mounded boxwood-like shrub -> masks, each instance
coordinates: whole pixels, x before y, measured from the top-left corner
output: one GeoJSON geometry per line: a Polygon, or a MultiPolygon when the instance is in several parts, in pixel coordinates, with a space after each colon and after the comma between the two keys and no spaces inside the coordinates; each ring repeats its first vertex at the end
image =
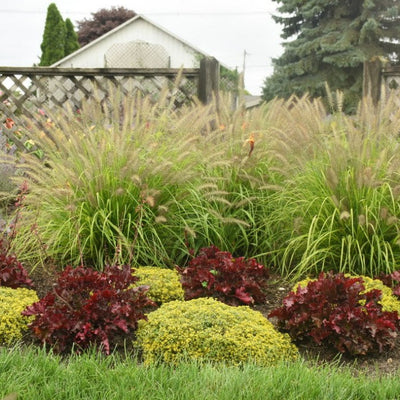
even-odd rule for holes
{"type": "Polygon", "coordinates": [[[224,362],[238,364],[248,361],[252,361],[262,365],[271,365],[280,360],[295,360],[298,356],[297,348],[291,343],[289,336],[279,333],[273,326],[260,312],[252,310],[247,306],[233,307],[211,298],[201,298],[188,301],[175,301],[164,304],[157,310],[148,314],[148,321],[140,321],[137,333],[137,342],[143,353],[145,363],[163,362],[175,364],[182,360],[191,360],[195,359],[214,362],[224,362]]]}
{"type": "Polygon", "coordinates": [[[331,273],[321,273],[317,279],[304,281],[297,285],[295,291],[291,291],[283,300],[283,305],[272,312],[268,316],[277,318],[279,327],[290,335],[292,339],[297,341],[306,340],[310,338],[318,344],[323,343],[334,346],[338,351],[355,355],[362,355],[376,351],[380,352],[394,346],[400,325],[398,311],[384,311],[384,303],[387,308],[393,307],[392,297],[388,296],[384,299],[382,290],[375,288],[381,284],[365,277],[354,277],[340,273],[336,274],[331,273]]]}
{"type": "Polygon", "coordinates": [[[134,275],[140,279],[136,283],[136,285],[144,285],[149,287],[147,294],[147,296],[158,304],[160,304],[175,300],[184,300],[184,292],[179,279],[179,275],[177,271],[158,267],[146,266],[135,269],[134,275]]]}
{"type": "Polygon", "coordinates": [[[29,306],[39,300],[35,291],[27,288],[17,288],[15,289],[7,287],[0,287],[0,343],[9,345],[14,341],[21,339],[24,331],[28,330],[28,323],[33,319],[30,317],[26,317],[21,314],[27,306],[29,306]]]}

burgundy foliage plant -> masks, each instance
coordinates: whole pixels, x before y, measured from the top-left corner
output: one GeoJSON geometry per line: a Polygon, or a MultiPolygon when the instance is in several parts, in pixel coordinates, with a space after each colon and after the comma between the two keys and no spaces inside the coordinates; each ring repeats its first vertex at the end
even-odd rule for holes
{"type": "Polygon", "coordinates": [[[228,252],[220,251],[216,246],[210,246],[200,250],[198,255],[191,260],[186,268],[176,267],[181,276],[181,281],[185,294],[185,299],[188,300],[200,297],[213,297],[227,304],[234,305],[246,305],[263,303],[265,300],[265,295],[262,290],[266,288],[269,275],[269,271],[262,265],[257,263],[255,259],[251,259],[245,260],[243,257],[235,258],[228,252]]]}
{"type": "Polygon", "coordinates": [[[16,256],[8,254],[8,249],[6,245],[4,240],[0,238],[0,286],[4,286],[12,288],[16,288],[23,287],[30,288],[34,285],[31,279],[30,279],[26,270],[20,262],[18,261],[16,256]]]}
{"type": "Polygon", "coordinates": [[[384,284],[392,289],[393,294],[399,298],[400,298],[400,270],[396,270],[390,274],[386,274],[382,273],[374,279],[378,279],[381,280],[384,284]]]}
{"type": "Polygon", "coordinates": [[[362,294],[365,289],[362,278],[346,277],[342,274],[321,273],[316,281],[310,281],[306,287],[298,286],[296,292],[291,292],[283,299],[283,306],[271,312],[269,318],[276,317],[280,328],[289,333],[293,340],[301,341],[311,337],[317,344],[325,343],[333,346],[342,353],[348,353],[352,355],[363,355],[376,351],[382,352],[383,350],[394,346],[399,326],[398,312],[390,312],[382,311],[382,306],[378,303],[382,294],[380,290],[372,290],[362,294]]]}
{"type": "Polygon", "coordinates": [[[81,266],[76,268],[69,266],[59,275],[58,280],[53,289],[43,299],[24,310],[23,315],[36,317],[29,326],[36,337],[46,344],[53,346],[56,351],[61,352],[70,351],[73,347],[79,352],[91,345],[97,345],[108,355],[111,347],[119,343],[118,341],[132,334],[137,328],[138,321],[146,318],[144,311],[146,307],[156,305],[146,296],[147,286],[129,287],[139,279],[132,275],[132,270],[128,265],[123,266],[109,266],[102,272],[81,266]]]}

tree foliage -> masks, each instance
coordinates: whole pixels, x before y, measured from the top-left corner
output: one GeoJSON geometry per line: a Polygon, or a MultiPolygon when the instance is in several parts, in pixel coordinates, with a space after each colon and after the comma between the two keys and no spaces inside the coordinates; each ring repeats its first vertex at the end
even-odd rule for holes
{"type": "Polygon", "coordinates": [[[74,29],[74,27],[70,19],[68,17],[65,21],[66,31],[65,41],[64,48],[64,56],[66,56],[72,53],[77,50],[80,46],[78,40],[78,36],[74,29]]]}
{"type": "Polygon", "coordinates": [[[355,103],[361,94],[362,84],[363,62],[377,56],[385,57],[394,62],[398,62],[400,53],[400,4],[394,0],[337,0],[333,1],[319,0],[300,1],[296,0],[272,0],[279,4],[278,11],[280,15],[274,16],[274,20],[283,26],[281,37],[285,40],[283,44],[284,51],[281,57],[273,60],[274,71],[271,77],[266,78],[262,96],[267,100],[277,97],[287,98],[292,94],[301,95],[307,92],[314,97],[323,96],[325,91],[325,82],[327,82],[332,90],[343,89],[348,104],[355,103]]]}
{"type": "Polygon", "coordinates": [[[83,46],[87,44],[135,16],[136,16],[136,13],[123,7],[113,7],[110,9],[103,9],[91,14],[93,18],[77,21],[78,31],[78,40],[80,45],[83,46]]]}
{"type": "Polygon", "coordinates": [[[64,57],[66,31],[66,27],[62,17],[55,3],[51,3],[48,8],[47,13],[43,38],[41,45],[42,54],[39,65],[42,66],[48,66],[64,57]]]}

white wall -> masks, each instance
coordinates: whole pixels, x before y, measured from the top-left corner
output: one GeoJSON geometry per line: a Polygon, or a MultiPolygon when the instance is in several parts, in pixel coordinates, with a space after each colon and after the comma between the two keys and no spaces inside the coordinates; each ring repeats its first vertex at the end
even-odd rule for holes
{"type": "MultiPolygon", "coordinates": [[[[105,67],[104,55],[111,46],[116,43],[124,43],[139,40],[163,46],[170,57],[170,68],[177,68],[183,67],[188,68],[197,68],[199,65],[198,57],[196,57],[196,51],[184,43],[143,19],[139,17],[116,31],[105,36],[100,40],[96,40],[88,45],[79,50],[72,56],[70,56],[60,62],[56,63],[55,66],[63,67],[86,68],[101,68],[105,67]]],[[[109,64],[108,67],[113,67],[109,64]]],[[[127,65],[124,67],[131,67],[127,65]]]]}

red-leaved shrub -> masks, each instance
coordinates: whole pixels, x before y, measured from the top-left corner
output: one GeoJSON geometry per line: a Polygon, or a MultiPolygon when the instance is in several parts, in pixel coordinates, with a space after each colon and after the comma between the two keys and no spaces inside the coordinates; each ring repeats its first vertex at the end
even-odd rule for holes
{"type": "Polygon", "coordinates": [[[265,295],[262,290],[266,288],[269,275],[269,271],[262,265],[257,263],[255,259],[251,259],[245,260],[243,257],[235,258],[228,252],[220,251],[216,246],[210,246],[200,250],[198,255],[191,260],[186,268],[176,267],[181,276],[181,281],[185,294],[185,299],[188,300],[201,297],[213,297],[229,305],[250,304],[258,304],[265,302],[265,295]]]}
{"type": "Polygon", "coordinates": [[[17,288],[24,287],[29,288],[33,286],[32,280],[30,279],[26,270],[23,266],[17,259],[16,255],[9,255],[7,252],[7,247],[4,240],[0,238],[0,286],[4,286],[12,288],[17,288]]]}
{"type": "Polygon", "coordinates": [[[304,340],[310,337],[318,344],[326,343],[332,345],[342,353],[346,352],[355,355],[363,355],[377,350],[381,352],[384,348],[393,348],[399,327],[398,313],[382,311],[382,306],[378,303],[382,294],[380,290],[372,290],[362,294],[365,289],[362,278],[345,277],[343,274],[321,273],[316,281],[310,281],[306,287],[298,286],[296,292],[291,292],[283,299],[283,306],[271,312],[269,318],[276,317],[280,328],[289,333],[293,340],[304,340]]]}
{"type": "Polygon", "coordinates": [[[374,279],[378,279],[381,280],[384,284],[392,289],[393,294],[399,298],[400,298],[400,270],[396,270],[390,274],[386,274],[382,273],[374,279]]]}
{"type": "Polygon", "coordinates": [[[43,298],[38,302],[30,306],[22,314],[36,318],[28,325],[36,337],[46,344],[53,346],[56,351],[61,352],[70,351],[74,345],[78,352],[92,345],[97,345],[108,355],[111,347],[137,329],[138,320],[146,318],[144,311],[146,307],[154,307],[156,304],[146,297],[147,286],[129,287],[139,279],[133,275],[130,266],[107,266],[103,273],[82,266],[75,268],[69,266],[59,275],[58,280],[53,289],[43,298]]]}

